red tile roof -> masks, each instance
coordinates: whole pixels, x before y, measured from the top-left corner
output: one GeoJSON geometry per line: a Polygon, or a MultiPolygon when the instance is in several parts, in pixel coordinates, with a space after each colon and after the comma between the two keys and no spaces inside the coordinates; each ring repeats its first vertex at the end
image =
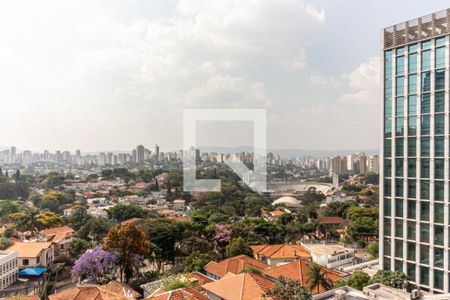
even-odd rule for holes
{"type": "MultiPolygon", "coordinates": [[[[275,279],[279,278],[281,276],[285,278],[289,278],[298,281],[300,285],[307,287],[309,286],[311,260],[305,259],[294,261],[286,264],[270,268],[263,271],[263,273],[275,279]]],[[[332,283],[336,282],[338,280],[342,279],[345,275],[344,273],[331,269],[325,267],[321,267],[321,270],[328,280],[332,283]]],[[[319,288],[319,293],[326,292],[326,287],[321,285],[319,288]]],[[[317,288],[312,290],[313,294],[317,293],[317,288]]]]}
{"type": "Polygon", "coordinates": [[[190,288],[181,288],[171,291],[165,291],[161,289],[160,289],[156,291],[149,297],[144,299],[145,300],[209,300],[208,297],[207,297],[194,289],[190,288]]]}
{"type": "Polygon", "coordinates": [[[192,272],[186,275],[191,281],[194,281],[201,285],[215,281],[215,280],[199,272],[192,272]]]}
{"type": "Polygon", "coordinates": [[[301,245],[285,244],[279,244],[275,245],[256,245],[250,246],[256,256],[261,257],[263,256],[267,258],[277,259],[296,258],[306,258],[310,257],[310,252],[301,245]]]}
{"type": "Polygon", "coordinates": [[[277,217],[279,217],[283,215],[284,213],[285,215],[285,212],[280,210],[275,210],[269,213],[272,214],[270,215],[277,217]]]}
{"type": "Polygon", "coordinates": [[[242,273],[237,275],[229,273],[220,280],[215,282],[209,283],[202,286],[206,291],[218,296],[219,297],[228,300],[248,300],[261,299],[261,297],[265,291],[274,287],[274,283],[272,281],[254,273],[242,273]]]}
{"type": "Polygon", "coordinates": [[[204,270],[215,275],[222,278],[225,274],[230,273],[237,274],[243,269],[249,267],[254,267],[258,269],[263,270],[268,267],[265,263],[261,262],[250,257],[245,255],[241,255],[232,257],[219,262],[211,262],[207,264],[204,268],[204,270]]]}
{"type": "Polygon", "coordinates": [[[327,224],[344,224],[345,220],[343,218],[339,217],[322,217],[318,219],[320,223],[327,224]]]}
{"type": "Polygon", "coordinates": [[[48,296],[49,300],[126,300],[135,299],[141,295],[135,291],[122,283],[113,283],[115,282],[100,286],[92,285],[81,285],[74,288],[50,295],[48,296]],[[128,297],[131,295],[132,298],[128,297]],[[120,289],[119,285],[122,287],[120,289]]]}
{"type": "Polygon", "coordinates": [[[72,237],[75,231],[70,227],[68,226],[60,226],[62,227],[58,227],[46,229],[42,231],[41,232],[42,235],[49,238],[51,242],[59,243],[63,241],[64,239],[72,237]]]}
{"type": "Polygon", "coordinates": [[[136,218],[131,218],[121,222],[121,225],[125,225],[133,223],[133,224],[141,220],[142,220],[142,218],[134,217],[136,218]]]}

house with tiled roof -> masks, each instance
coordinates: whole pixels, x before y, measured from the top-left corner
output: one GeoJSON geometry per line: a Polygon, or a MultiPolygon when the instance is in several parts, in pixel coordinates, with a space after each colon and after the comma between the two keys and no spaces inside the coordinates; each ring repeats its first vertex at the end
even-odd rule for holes
{"type": "MultiPolygon", "coordinates": [[[[263,274],[267,275],[270,279],[275,280],[282,276],[282,277],[292,279],[297,281],[300,285],[305,287],[309,287],[310,281],[310,275],[311,273],[310,269],[312,261],[308,259],[302,259],[288,263],[270,268],[263,271],[263,274]]],[[[345,278],[347,274],[331,269],[324,267],[320,267],[321,271],[325,278],[329,281],[331,286],[337,281],[345,278]]],[[[327,291],[329,288],[323,285],[321,285],[316,288],[312,289],[312,293],[315,294],[321,293],[327,291]]]]}
{"type": "Polygon", "coordinates": [[[97,286],[99,285],[79,285],[74,288],[62,291],[48,296],[48,300],[131,300],[139,298],[141,295],[126,285],[117,281],[113,281],[105,285],[97,286]]]}
{"type": "Polygon", "coordinates": [[[59,227],[51,228],[41,231],[41,236],[45,238],[46,241],[55,243],[55,256],[67,256],[70,245],[73,240],[73,236],[75,232],[71,227],[67,226],[63,226],[59,227]]]}
{"type": "Polygon", "coordinates": [[[268,265],[262,262],[245,255],[241,255],[233,257],[217,262],[210,261],[204,268],[207,276],[212,278],[216,280],[220,279],[228,273],[236,274],[246,268],[255,268],[261,270],[267,269],[268,265]]]}
{"type": "Polygon", "coordinates": [[[153,281],[143,284],[140,286],[142,289],[144,294],[144,298],[149,297],[155,294],[158,290],[166,292],[165,287],[171,283],[175,282],[179,282],[186,283],[190,286],[192,285],[193,288],[200,291],[202,290],[201,286],[207,283],[214,282],[215,280],[199,272],[192,272],[185,274],[177,274],[166,277],[159,280],[153,281]]]}
{"type": "Polygon", "coordinates": [[[247,273],[234,274],[230,273],[226,274],[222,279],[215,282],[209,283],[202,286],[206,292],[209,299],[218,300],[248,300],[261,299],[261,298],[265,291],[274,287],[274,282],[264,277],[254,273],[247,272],[247,273]]]}
{"type": "Polygon", "coordinates": [[[318,219],[319,223],[325,224],[326,225],[330,225],[338,227],[342,227],[346,225],[347,221],[341,217],[321,217],[319,218],[318,219]]]}
{"type": "Polygon", "coordinates": [[[355,258],[355,250],[351,248],[347,248],[341,245],[337,244],[316,244],[318,243],[309,244],[301,243],[311,254],[312,260],[320,265],[327,267],[332,269],[344,266],[353,265],[355,258]]]}
{"type": "Polygon", "coordinates": [[[271,266],[275,266],[283,264],[297,260],[303,258],[310,258],[311,256],[309,251],[301,245],[289,244],[277,244],[273,245],[256,245],[250,246],[254,254],[254,258],[264,263],[271,266]]]}
{"type": "Polygon", "coordinates": [[[6,251],[10,253],[15,252],[19,252],[18,259],[18,264],[20,269],[26,268],[43,267],[48,268],[52,263],[54,259],[54,243],[50,242],[23,242],[17,241],[10,247],[6,251]]]}
{"type": "Polygon", "coordinates": [[[186,274],[186,277],[190,280],[195,283],[199,286],[201,286],[207,283],[214,282],[215,280],[209,277],[202,273],[196,271],[194,272],[193,272],[186,274]]]}
{"type": "Polygon", "coordinates": [[[196,290],[192,288],[181,288],[176,290],[168,291],[164,291],[163,289],[159,289],[153,293],[150,297],[143,299],[146,300],[209,300],[209,298],[203,294],[196,290]]]}

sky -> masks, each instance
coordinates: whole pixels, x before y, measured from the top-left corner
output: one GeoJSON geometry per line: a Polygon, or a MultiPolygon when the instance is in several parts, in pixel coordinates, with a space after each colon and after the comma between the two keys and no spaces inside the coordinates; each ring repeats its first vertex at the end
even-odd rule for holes
{"type": "MultiPolygon", "coordinates": [[[[0,5],[0,145],[33,150],[128,150],[141,143],[152,150],[155,143],[159,144],[162,152],[182,148],[182,112],[189,108],[267,108],[267,142],[270,149],[377,149],[379,141],[380,67],[381,28],[447,8],[448,0],[379,0],[375,1],[345,0],[141,0],[37,1],[4,0],[0,5]]],[[[242,131],[238,125],[204,123],[198,131],[202,146],[232,146],[251,143],[252,125],[242,121],[242,131]]]]}

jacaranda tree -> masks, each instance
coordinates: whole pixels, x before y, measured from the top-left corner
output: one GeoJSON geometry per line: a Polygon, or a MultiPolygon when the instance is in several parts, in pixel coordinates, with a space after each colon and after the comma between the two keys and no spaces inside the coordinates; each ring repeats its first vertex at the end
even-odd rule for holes
{"type": "Polygon", "coordinates": [[[91,283],[99,283],[112,277],[117,269],[117,257],[113,254],[103,249],[98,245],[96,248],[88,250],[83,254],[75,261],[74,266],[72,272],[73,279],[79,282],[84,281],[91,283]]]}

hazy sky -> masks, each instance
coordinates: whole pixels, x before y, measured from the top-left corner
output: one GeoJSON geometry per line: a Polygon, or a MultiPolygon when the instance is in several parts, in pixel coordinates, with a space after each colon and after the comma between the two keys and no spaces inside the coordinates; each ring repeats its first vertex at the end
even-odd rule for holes
{"type": "MultiPolygon", "coordinates": [[[[377,148],[379,135],[379,60],[381,28],[449,7],[448,0],[382,0],[372,1],[350,0],[233,0],[204,0],[62,1],[35,1],[8,0],[0,2],[0,145],[36,150],[127,150],[141,143],[151,149],[155,143],[161,144],[161,151],[182,148],[182,108],[268,108],[268,147],[273,148],[338,149],[377,148]]],[[[223,124],[201,132],[213,133],[210,139],[201,139],[213,145],[225,146],[232,140],[239,143],[239,130],[221,129],[223,124]]],[[[248,126],[242,130],[246,138],[250,135],[248,126]]]]}

